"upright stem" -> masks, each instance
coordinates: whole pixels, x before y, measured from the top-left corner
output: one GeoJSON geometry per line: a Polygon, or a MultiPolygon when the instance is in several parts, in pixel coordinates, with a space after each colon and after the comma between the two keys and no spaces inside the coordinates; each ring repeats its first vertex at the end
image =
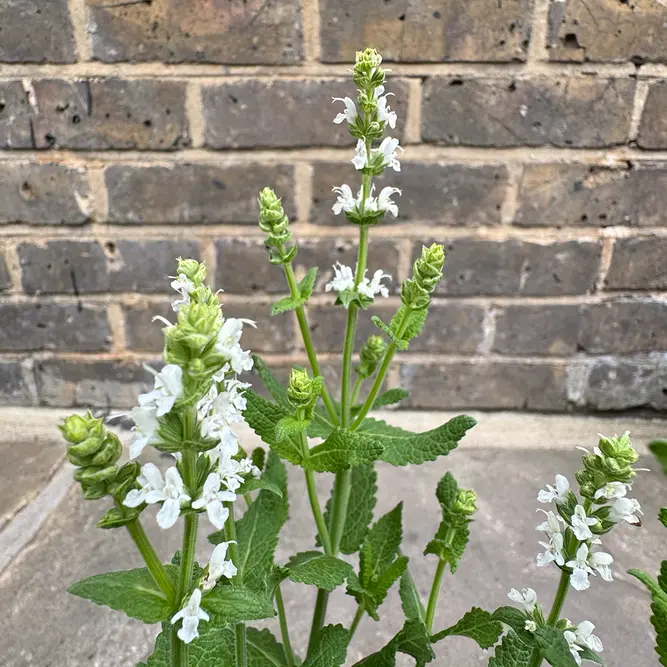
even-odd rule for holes
{"type": "MultiPolygon", "coordinates": [[[[240,563],[238,546],[236,543],[236,530],[233,503],[228,504],[229,514],[225,524],[225,536],[228,543],[229,541],[229,552],[230,558],[237,568],[237,573],[234,579],[235,582],[241,582],[243,578],[243,571],[242,564],[240,563]]],[[[235,625],[235,654],[236,658],[235,667],[247,667],[247,651],[246,630],[244,622],[240,622],[235,625]]]]}
{"type": "Polygon", "coordinates": [[[242,622],[240,622],[235,625],[235,639],[236,667],[247,667],[247,652],[246,629],[246,625],[242,622]]]}
{"type": "Polygon", "coordinates": [[[289,634],[285,607],[280,585],[276,588],[275,599],[278,612],[282,640],[287,662],[287,667],[294,667],[295,663],[293,651],[290,640],[289,634]]]}
{"type": "Polygon", "coordinates": [[[429,634],[432,630],[439,594],[446,565],[446,561],[442,560],[439,560],[436,569],[429,597],[428,602],[425,623],[429,634]]]}
{"type": "Polygon", "coordinates": [[[359,624],[364,614],[364,606],[361,604],[359,604],[353,620],[349,630],[349,637],[350,642],[354,635],[359,624]]]}
{"type": "Polygon", "coordinates": [[[308,645],[308,653],[310,655],[315,645],[320,631],[324,624],[328,605],[329,593],[322,589],[318,589],[308,645]]]}
{"type": "Polygon", "coordinates": [[[351,398],[351,408],[353,408],[357,402],[360,390],[364,380],[364,378],[360,376],[357,376],[352,393],[351,398]]]}

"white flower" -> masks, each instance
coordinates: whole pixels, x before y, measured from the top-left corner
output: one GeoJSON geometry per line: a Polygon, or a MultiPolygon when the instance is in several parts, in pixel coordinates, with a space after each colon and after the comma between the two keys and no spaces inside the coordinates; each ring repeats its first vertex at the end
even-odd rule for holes
{"type": "Polygon", "coordinates": [[[569,482],[565,476],[558,474],[555,479],[555,486],[547,485],[546,489],[540,490],[537,498],[540,503],[549,503],[555,501],[557,505],[566,502],[568,493],[570,489],[569,482]]]}
{"type": "Polygon", "coordinates": [[[181,397],[183,392],[182,383],[182,379],[183,371],[181,367],[175,364],[169,364],[164,366],[159,373],[150,367],[145,365],[146,369],[153,374],[155,378],[153,391],[139,396],[139,402],[140,406],[154,406],[156,409],[156,416],[161,417],[168,413],[173,407],[176,401],[181,397]]]}
{"type": "Polygon", "coordinates": [[[536,527],[538,531],[545,532],[549,538],[549,543],[541,542],[538,543],[547,550],[542,554],[538,554],[537,559],[537,565],[541,567],[545,566],[554,561],[560,566],[564,565],[563,549],[564,543],[564,538],[561,529],[563,521],[561,517],[551,512],[545,512],[547,517],[546,521],[536,527]]]}
{"type": "Polygon", "coordinates": [[[536,632],[537,628],[537,625],[535,621],[531,620],[526,620],[524,625],[524,629],[530,632],[536,632]]]}
{"type": "Polygon", "coordinates": [[[385,273],[379,268],[374,274],[372,279],[370,282],[365,276],[358,287],[358,292],[370,298],[374,298],[377,293],[386,298],[389,296],[388,288],[384,285],[381,282],[383,278],[387,278],[391,281],[391,275],[385,273]]]}
{"type": "Polygon", "coordinates": [[[564,631],[564,636],[569,646],[571,652],[578,665],[581,665],[582,660],[579,654],[586,647],[598,653],[604,649],[601,640],[596,636],[591,633],[595,627],[590,621],[582,621],[576,628],[564,631]]]}
{"type": "Polygon", "coordinates": [[[195,589],[185,607],[184,607],[172,617],[171,622],[174,625],[178,620],[182,619],[182,627],[178,630],[177,635],[184,643],[188,644],[199,636],[198,627],[200,620],[209,621],[209,615],[200,607],[202,594],[200,589],[195,589]]]}
{"type": "Polygon", "coordinates": [[[630,524],[640,524],[641,522],[640,518],[635,513],[643,514],[639,502],[635,499],[624,498],[622,497],[616,499],[611,505],[611,510],[608,517],[608,520],[614,523],[625,521],[630,524]]]}
{"type": "Polygon", "coordinates": [[[131,416],[135,423],[134,429],[135,433],[130,446],[130,458],[135,459],[140,456],[143,450],[147,445],[156,443],[160,441],[157,433],[160,425],[156,414],[158,410],[154,407],[149,406],[145,407],[135,407],[132,409],[131,416]]]}
{"type": "Polygon", "coordinates": [[[355,149],[355,156],[352,160],[352,163],[355,167],[355,169],[360,170],[367,166],[368,155],[365,142],[363,139],[358,139],[355,149]]]}
{"type": "Polygon", "coordinates": [[[251,474],[255,477],[259,477],[260,473],[259,469],[253,465],[251,460],[247,458],[239,461],[233,458],[227,453],[223,453],[219,460],[218,473],[225,484],[230,491],[236,492],[244,481],[242,474],[251,474]]]}
{"type": "Polygon", "coordinates": [[[572,568],[573,572],[570,577],[570,583],[577,591],[586,590],[591,586],[588,578],[589,574],[595,574],[596,570],[605,581],[613,581],[610,565],[614,562],[611,555],[603,552],[597,552],[591,553],[587,544],[583,543],[578,549],[574,560],[568,561],[566,565],[572,568]]]}
{"type": "Polygon", "coordinates": [[[190,302],[190,294],[195,288],[194,284],[186,275],[181,273],[177,277],[176,279],[171,282],[171,287],[180,294],[182,298],[172,302],[172,308],[174,312],[178,312],[184,305],[188,305],[190,302]]]}
{"type": "Polygon", "coordinates": [[[218,353],[229,358],[229,362],[233,372],[238,374],[252,369],[253,363],[250,352],[243,350],[240,346],[240,341],[244,324],[248,324],[256,328],[255,322],[245,319],[228,318],[223,324],[219,333],[215,348],[218,353]]]}
{"type": "Polygon", "coordinates": [[[219,392],[215,383],[207,394],[197,405],[198,416],[200,420],[200,429],[203,436],[219,440],[221,444],[207,453],[214,462],[224,451],[234,456],[238,450],[238,437],[232,428],[232,424],[244,422],[242,412],[246,406],[246,400],[242,392],[251,385],[234,379],[225,381],[225,391],[219,392]]]}
{"type": "Polygon", "coordinates": [[[514,602],[521,605],[527,613],[532,614],[537,604],[537,594],[531,587],[526,589],[522,589],[520,593],[517,589],[511,589],[507,596],[514,602]]]}
{"type": "Polygon", "coordinates": [[[338,114],[333,121],[335,124],[339,124],[346,120],[350,124],[355,123],[358,117],[358,113],[354,101],[350,97],[340,98],[332,98],[334,102],[341,101],[345,104],[345,111],[338,114]]]}
{"type": "Polygon", "coordinates": [[[399,173],[400,170],[400,163],[397,158],[397,150],[403,150],[399,145],[399,140],[391,137],[386,137],[381,143],[377,151],[372,151],[383,155],[383,165],[386,167],[390,167],[399,173]]]}
{"type": "Polygon", "coordinates": [[[229,490],[221,490],[222,482],[220,475],[216,473],[210,473],[207,478],[204,484],[202,495],[192,503],[192,509],[201,509],[206,507],[207,514],[210,521],[216,528],[222,529],[229,515],[229,509],[223,505],[223,502],[234,502],[237,496],[229,490]]]}
{"type": "Polygon", "coordinates": [[[589,527],[594,525],[599,521],[595,518],[591,517],[587,517],[584,507],[578,504],[575,507],[571,522],[572,531],[579,541],[591,539],[594,536],[589,527]]]}
{"type": "Polygon", "coordinates": [[[588,562],[591,567],[599,573],[603,580],[609,582],[613,581],[612,572],[610,566],[613,562],[613,558],[610,554],[603,552],[594,552],[589,554],[588,562]]]}
{"type": "Polygon", "coordinates": [[[180,514],[181,507],[187,504],[191,500],[190,496],[186,493],[183,481],[176,467],[170,467],[165,474],[165,484],[162,490],[162,500],[164,501],[161,508],[156,517],[158,525],[163,529],[167,529],[173,526],[176,522],[180,514]]]}
{"type": "Polygon", "coordinates": [[[332,209],[335,215],[339,215],[343,211],[349,212],[355,208],[357,202],[353,195],[350,185],[344,184],[339,187],[334,187],[333,190],[337,195],[337,201],[333,204],[332,209]]]}
{"type": "Polygon", "coordinates": [[[355,278],[352,268],[341,264],[340,262],[338,262],[333,266],[334,272],[334,277],[325,287],[325,291],[328,292],[333,290],[337,292],[354,289],[355,278]]]}
{"type": "Polygon", "coordinates": [[[165,484],[162,474],[158,467],[153,463],[147,463],[141,467],[141,472],[136,479],[141,488],[129,490],[122,504],[128,507],[137,507],[143,503],[150,504],[156,503],[161,501],[165,498],[163,492],[165,484]]]}
{"type": "Polygon", "coordinates": [[[227,551],[230,544],[236,544],[235,540],[228,542],[222,542],[215,547],[210,558],[207,574],[202,583],[202,590],[207,591],[212,590],[215,586],[218,580],[223,576],[229,579],[233,578],[237,573],[237,569],[231,560],[226,560],[227,551]]]}
{"type": "Polygon", "coordinates": [[[393,93],[384,94],[385,86],[378,86],[375,90],[375,95],[377,102],[377,118],[379,122],[387,122],[391,128],[395,129],[397,120],[397,116],[396,112],[391,111],[387,104],[387,99],[388,95],[393,95],[393,93]]]}
{"type": "Polygon", "coordinates": [[[398,214],[398,206],[391,200],[391,196],[396,193],[402,196],[402,191],[397,188],[387,186],[382,189],[377,199],[377,209],[382,211],[389,212],[396,218],[398,214]]]}
{"type": "Polygon", "coordinates": [[[598,500],[602,498],[608,501],[625,497],[628,490],[628,486],[621,482],[614,481],[607,484],[595,492],[594,499],[598,500]]]}
{"type": "Polygon", "coordinates": [[[575,632],[568,630],[564,631],[564,637],[568,643],[569,649],[577,665],[582,665],[582,660],[579,654],[584,649],[576,643],[576,636],[575,632]]]}

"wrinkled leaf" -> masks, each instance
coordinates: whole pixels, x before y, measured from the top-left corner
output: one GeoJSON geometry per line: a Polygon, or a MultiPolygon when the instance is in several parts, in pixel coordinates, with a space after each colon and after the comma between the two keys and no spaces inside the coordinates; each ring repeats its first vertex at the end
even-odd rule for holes
{"type": "Polygon", "coordinates": [[[549,626],[538,627],[535,633],[535,639],[537,648],[544,659],[553,667],[578,667],[576,662],[569,648],[569,644],[565,638],[562,630],[549,626]]]}
{"type": "Polygon", "coordinates": [[[531,660],[533,649],[522,642],[511,629],[507,634],[505,634],[500,645],[496,647],[494,656],[490,658],[488,665],[491,667],[529,667],[531,660]]]}
{"type": "Polygon", "coordinates": [[[202,607],[211,613],[210,625],[220,627],[243,621],[256,620],[273,617],[275,614],[272,601],[265,592],[259,593],[242,586],[225,585],[217,586],[202,598],[202,607]]]}
{"type": "Polygon", "coordinates": [[[407,567],[401,577],[399,590],[403,611],[407,620],[418,620],[425,623],[426,613],[421,598],[407,567]]]}
{"type": "Polygon", "coordinates": [[[322,628],[318,634],[314,647],[302,665],[302,667],[340,667],[346,661],[347,647],[349,640],[349,631],[341,625],[329,625],[322,628]]]}
{"type": "Polygon", "coordinates": [[[501,634],[503,629],[501,623],[493,619],[492,615],[488,611],[474,607],[463,616],[461,620],[454,625],[432,636],[432,641],[436,642],[453,635],[467,637],[477,642],[482,649],[488,649],[496,643],[501,634]]]}
{"type": "Polygon", "coordinates": [[[303,467],[318,472],[336,472],[371,463],[379,458],[383,451],[383,446],[375,439],[340,428],[336,428],[323,443],[310,450],[309,458],[303,461],[303,467]]]}
{"type": "Polygon", "coordinates": [[[285,566],[289,572],[289,579],[295,582],[311,585],[330,592],[344,583],[348,576],[354,572],[351,565],[340,559],[331,556],[327,556],[317,551],[307,551],[292,556],[285,566]]]}

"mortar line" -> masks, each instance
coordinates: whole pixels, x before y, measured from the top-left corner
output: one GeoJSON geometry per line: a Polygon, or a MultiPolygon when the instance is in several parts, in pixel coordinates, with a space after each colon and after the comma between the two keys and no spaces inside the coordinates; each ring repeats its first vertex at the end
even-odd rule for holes
{"type": "Polygon", "coordinates": [[[109,205],[109,200],[105,177],[105,168],[103,164],[92,164],[88,166],[87,175],[89,191],[90,205],[90,217],[93,222],[102,222],[108,219],[109,205]]]}
{"type": "Polygon", "coordinates": [[[3,293],[3,297],[9,294],[13,294],[20,293],[22,288],[22,272],[18,252],[16,245],[10,242],[2,242],[0,245],[0,256],[4,257],[5,261],[5,266],[9,275],[10,281],[10,288],[3,293]]]}
{"type": "MultiPolygon", "coordinates": [[[[113,301],[106,302],[107,308],[107,319],[111,336],[111,354],[117,354],[121,353],[127,350],[124,312],[121,303],[113,301]]],[[[82,297],[78,297],[80,301],[82,297]]]]}
{"type": "Polygon", "coordinates": [[[595,286],[595,292],[605,292],[605,282],[611,266],[615,243],[615,239],[611,238],[604,238],[602,245],[599,270],[595,286]]]}
{"type": "Polygon", "coordinates": [[[549,12],[551,4],[551,0],[535,0],[530,29],[531,33],[526,62],[527,66],[545,64],[549,62],[547,45],[549,18],[549,12]]]}
{"type": "Polygon", "coordinates": [[[205,117],[202,96],[202,86],[200,82],[190,80],[186,85],[186,93],[185,108],[192,148],[199,149],[205,145],[205,117]]]}
{"type": "Polygon", "coordinates": [[[508,181],[503,202],[501,206],[500,218],[503,225],[511,225],[514,221],[520,205],[520,190],[524,169],[523,164],[508,164],[506,166],[508,173],[508,181]]]}
{"type": "Polygon", "coordinates": [[[27,386],[32,399],[33,405],[38,406],[39,404],[39,392],[35,370],[35,365],[33,357],[28,357],[28,358],[21,360],[22,377],[27,386]]]}
{"type": "Polygon", "coordinates": [[[200,251],[201,260],[205,263],[207,270],[207,280],[213,290],[217,290],[219,287],[217,284],[217,255],[214,237],[199,237],[200,251]]]}
{"type": "MultiPolygon", "coordinates": [[[[80,65],[92,59],[92,46],[88,29],[89,21],[89,17],[88,8],[86,0],[68,0],[68,5],[70,17],[72,23],[78,61],[83,61],[80,65]]],[[[40,68],[35,68],[37,74],[40,68]]]]}
{"type": "Polygon", "coordinates": [[[641,119],[649,92],[650,87],[648,82],[643,80],[639,80],[636,85],[631,116],[629,132],[629,141],[637,141],[640,129],[641,119]]]}
{"type": "MultiPolygon", "coordinates": [[[[313,166],[310,164],[298,164],[294,166],[294,198],[296,213],[296,222],[308,225],[313,195],[313,166]]],[[[288,193],[277,193],[279,198],[288,193]]]]}
{"type": "Polygon", "coordinates": [[[487,358],[492,352],[495,343],[496,329],[496,314],[495,303],[490,303],[485,306],[482,325],[483,337],[477,349],[477,354],[487,358]]]}
{"type": "Polygon", "coordinates": [[[406,144],[420,144],[421,140],[421,122],[422,100],[422,80],[418,78],[408,80],[408,102],[403,142],[406,144]]]}
{"type": "Polygon", "coordinates": [[[301,0],[300,6],[301,12],[303,31],[304,65],[318,64],[321,56],[320,29],[320,13],[319,0],[301,0]]]}

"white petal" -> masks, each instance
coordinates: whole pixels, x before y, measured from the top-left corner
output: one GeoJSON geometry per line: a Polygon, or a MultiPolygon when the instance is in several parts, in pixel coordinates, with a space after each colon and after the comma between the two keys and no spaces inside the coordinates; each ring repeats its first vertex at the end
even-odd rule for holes
{"type": "Polygon", "coordinates": [[[183,618],[182,627],[178,630],[177,635],[184,643],[189,644],[196,638],[199,636],[198,630],[199,618],[190,616],[183,618]]]}
{"type": "Polygon", "coordinates": [[[173,498],[168,498],[163,504],[156,517],[158,525],[163,529],[171,528],[177,521],[180,514],[180,504],[178,500],[173,498]]]}
{"type": "Polygon", "coordinates": [[[570,577],[570,582],[572,586],[575,590],[582,591],[588,589],[590,585],[588,574],[585,569],[578,568],[574,568],[573,572],[570,577]]]}
{"type": "Polygon", "coordinates": [[[207,478],[204,484],[203,490],[203,494],[206,495],[219,491],[221,484],[221,480],[219,475],[215,473],[210,473],[207,478]]]}
{"type": "Polygon", "coordinates": [[[141,467],[141,474],[146,478],[150,486],[154,489],[162,489],[164,486],[164,479],[160,470],[154,463],[147,463],[141,467]]]}
{"type": "Polygon", "coordinates": [[[212,524],[218,529],[222,529],[229,515],[229,509],[223,506],[223,504],[218,500],[214,500],[207,505],[207,511],[208,517],[212,524]]]}
{"type": "Polygon", "coordinates": [[[133,508],[138,506],[145,502],[145,493],[141,490],[135,489],[131,489],[127,494],[122,504],[128,507],[133,508]]]}
{"type": "Polygon", "coordinates": [[[179,494],[183,494],[184,488],[184,484],[179,472],[175,466],[172,466],[166,471],[165,476],[165,485],[174,487],[178,492],[179,494]]]}

